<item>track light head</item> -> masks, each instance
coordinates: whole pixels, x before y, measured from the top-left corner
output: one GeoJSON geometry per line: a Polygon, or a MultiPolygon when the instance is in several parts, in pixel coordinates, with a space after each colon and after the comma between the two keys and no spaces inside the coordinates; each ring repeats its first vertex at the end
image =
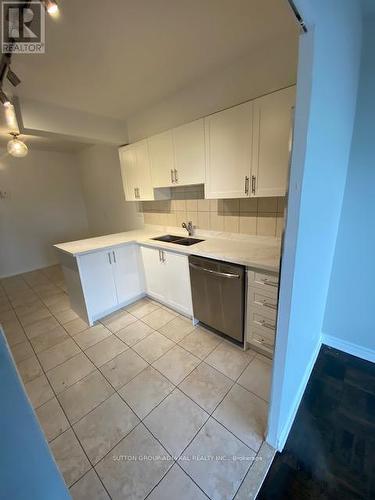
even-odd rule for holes
{"type": "Polygon", "coordinates": [[[59,10],[58,7],[58,6],[55,0],[43,0],[43,2],[48,13],[52,16],[53,16],[57,15],[59,10]]]}
{"type": "Polygon", "coordinates": [[[15,73],[9,68],[8,67],[7,77],[8,81],[15,87],[19,85],[21,82],[21,81],[15,73]]]}
{"type": "Polygon", "coordinates": [[[11,104],[10,100],[4,92],[4,91],[0,89],[0,100],[2,104],[6,107],[9,107],[11,104]]]}

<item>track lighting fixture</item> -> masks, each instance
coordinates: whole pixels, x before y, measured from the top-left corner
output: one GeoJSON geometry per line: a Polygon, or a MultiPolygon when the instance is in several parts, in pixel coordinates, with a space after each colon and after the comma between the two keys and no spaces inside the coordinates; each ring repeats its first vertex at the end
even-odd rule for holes
{"type": "MultiPolygon", "coordinates": [[[[16,157],[24,157],[28,152],[28,148],[25,143],[18,139],[19,133],[19,128],[15,109],[13,105],[6,94],[2,89],[5,76],[14,88],[22,82],[10,68],[12,53],[12,48],[10,51],[2,54],[0,61],[0,101],[4,107],[4,112],[9,132],[13,138],[8,142],[7,147],[9,154],[16,157]]],[[[41,4],[45,7],[46,11],[53,17],[58,16],[59,12],[58,6],[55,0],[40,0],[41,4]]],[[[26,8],[30,2],[24,2],[26,8]]]]}
{"type": "Polygon", "coordinates": [[[28,148],[26,144],[17,138],[19,134],[15,133],[10,133],[14,137],[8,142],[7,146],[7,150],[9,154],[15,157],[22,157],[26,156],[28,152],[28,148]]]}
{"type": "Polygon", "coordinates": [[[8,67],[7,76],[8,81],[15,87],[19,85],[21,82],[21,81],[15,73],[8,67]]]}
{"type": "Polygon", "coordinates": [[[3,90],[0,89],[0,100],[2,104],[6,107],[9,107],[11,103],[9,99],[6,94],[5,94],[3,90]]]}

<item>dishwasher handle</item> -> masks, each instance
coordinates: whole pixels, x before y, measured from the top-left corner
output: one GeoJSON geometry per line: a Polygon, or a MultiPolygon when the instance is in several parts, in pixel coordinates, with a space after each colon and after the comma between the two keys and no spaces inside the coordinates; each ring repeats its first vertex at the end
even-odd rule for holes
{"type": "Polygon", "coordinates": [[[201,271],[205,272],[214,276],[231,279],[240,279],[241,276],[238,274],[220,272],[208,269],[197,265],[190,262],[189,265],[190,267],[199,271],[201,271]]]}

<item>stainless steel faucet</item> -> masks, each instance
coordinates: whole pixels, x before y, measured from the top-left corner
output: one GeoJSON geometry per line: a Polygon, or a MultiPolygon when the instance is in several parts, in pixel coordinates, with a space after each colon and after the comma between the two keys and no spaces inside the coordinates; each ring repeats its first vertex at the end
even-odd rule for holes
{"type": "Polygon", "coordinates": [[[185,222],[182,223],[182,227],[188,231],[189,236],[192,236],[193,234],[193,226],[192,221],[190,221],[186,224],[185,222]]]}

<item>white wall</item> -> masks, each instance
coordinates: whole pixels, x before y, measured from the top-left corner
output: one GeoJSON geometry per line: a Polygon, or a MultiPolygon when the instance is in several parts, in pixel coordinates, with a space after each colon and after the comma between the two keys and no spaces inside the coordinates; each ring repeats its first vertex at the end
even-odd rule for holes
{"type": "Polygon", "coordinates": [[[138,228],[143,226],[143,215],[137,212],[135,202],[126,202],[123,189],[118,152],[117,147],[97,145],[83,150],[77,155],[80,167],[80,172],[84,199],[86,207],[90,234],[92,236],[114,233],[138,228]]]}
{"type": "Polygon", "coordinates": [[[324,315],[339,223],[349,159],[355,113],[359,74],[362,26],[360,4],[351,0],[297,0],[296,4],[308,26],[309,32],[301,37],[295,128],[295,145],[292,159],[288,213],[286,222],[285,245],[281,271],[280,297],[268,440],[270,444],[280,449],[284,444],[320,347],[324,315]]]}
{"type": "Polygon", "coordinates": [[[323,342],[366,359],[375,362],[374,308],[375,242],[374,224],[375,214],[374,188],[375,184],[375,152],[374,135],[375,97],[374,93],[375,81],[374,52],[375,42],[375,14],[365,16],[364,36],[357,110],[350,161],[341,216],[325,316],[323,342]]]}
{"type": "Polygon", "coordinates": [[[10,156],[1,148],[0,153],[0,191],[8,191],[8,197],[0,200],[0,277],[11,275],[58,263],[57,254],[51,245],[60,242],[83,238],[88,235],[86,212],[81,192],[80,179],[75,156],[68,153],[42,152],[31,149],[26,157],[18,159],[10,156]]]}
{"type": "Polygon", "coordinates": [[[239,59],[227,66],[219,68],[208,76],[178,91],[164,100],[129,118],[127,122],[129,141],[133,142],[140,139],[220,110],[294,84],[296,80],[297,52],[298,48],[298,35],[297,28],[295,34],[288,34],[293,39],[271,39],[268,45],[259,47],[250,54],[239,59]],[[294,45],[294,51],[290,50],[294,45]]]}

